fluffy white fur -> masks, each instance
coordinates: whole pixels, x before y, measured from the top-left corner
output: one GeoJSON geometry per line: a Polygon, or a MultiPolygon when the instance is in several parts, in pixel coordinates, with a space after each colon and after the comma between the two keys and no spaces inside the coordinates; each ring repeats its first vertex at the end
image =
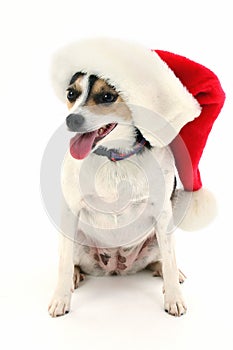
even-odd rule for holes
{"type": "Polygon", "coordinates": [[[177,190],[175,196],[173,200],[173,210],[175,218],[176,223],[182,230],[189,231],[194,231],[202,229],[209,225],[217,215],[217,205],[216,200],[214,196],[211,192],[203,188],[199,190],[194,192],[189,192],[182,190],[177,190]]]}
{"type": "Polygon", "coordinates": [[[80,71],[96,75],[112,84],[121,95],[123,99],[131,108],[135,125],[141,128],[143,124],[145,130],[144,135],[153,146],[163,146],[168,144],[179,132],[182,127],[190,121],[199,116],[201,109],[198,103],[195,99],[187,90],[167,65],[157,54],[138,44],[117,39],[109,38],[96,38],[92,39],[88,39],[67,45],[54,54],[51,70],[52,80],[55,91],[58,97],[65,102],[65,92],[71,78],[76,72],[80,71]],[[150,112],[154,112],[154,117],[164,121],[160,126],[157,119],[153,124],[153,117],[150,112]],[[169,124],[169,130],[165,127],[169,124]]]}

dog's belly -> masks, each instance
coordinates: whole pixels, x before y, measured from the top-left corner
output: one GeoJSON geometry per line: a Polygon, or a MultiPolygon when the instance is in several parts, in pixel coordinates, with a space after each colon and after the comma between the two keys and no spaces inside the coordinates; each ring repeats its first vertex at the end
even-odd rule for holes
{"type": "Polygon", "coordinates": [[[107,248],[100,248],[88,246],[85,246],[77,244],[75,255],[77,258],[75,264],[80,266],[81,270],[85,273],[95,275],[122,275],[135,273],[144,269],[151,263],[157,261],[161,258],[160,255],[155,233],[153,232],[151,235],[139,244],[129,247],[107,248]]]}
{"type": "Polygon", "coordinates": [[[129,201],[122,211],[118,207],[109,209],[108,205],[102,211],[91,209],[91,206],[83,208],[80,212],[77,233],[77,253],[75,253],[76,259],[75,264],[79,265],[83,272],[94,275],[112,275],[116,274],[121,275],[135,273],[144,269],[147,265],[160,259],[159,250],[154,227],[156,223],[156,212],[158,216],[160,209],[158,205],[147,198],[145,199],[139,197],[139,199],[129,201]]]}

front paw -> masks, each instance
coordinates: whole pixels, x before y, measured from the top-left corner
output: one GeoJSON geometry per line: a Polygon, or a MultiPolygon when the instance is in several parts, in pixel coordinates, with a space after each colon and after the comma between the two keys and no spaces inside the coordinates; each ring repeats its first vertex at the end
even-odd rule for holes
{"type": "Polygon", "coordinates": [[[181,316],[186,313],[187,309],[184,299],[180,293],[175,293],[172,295],[167,295],[165,291],[164,302],[164,307],[165,311],[169,313],[169,314],[178,317],[176,316],[181,316]]]}
{"type": "Polygon", "coordinates": [[[67,293],[59,294],[61,293],[55,293],[49,305],[48,309],[49,313],[52,317],[56,317],[61,316],[67,314],[70,310],[71,292],[67,293]]]}

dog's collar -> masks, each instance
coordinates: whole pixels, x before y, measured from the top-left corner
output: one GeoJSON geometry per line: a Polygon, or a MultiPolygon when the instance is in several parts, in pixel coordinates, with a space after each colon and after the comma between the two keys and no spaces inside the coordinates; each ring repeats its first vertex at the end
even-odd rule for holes
{"type": "Polygon", "coordinates": [[[145,147],[149,148],[150,149],[151,147],[149,143],[142,135],[138,129],[137,130],[137,138],[132,150],[129,151],[124,153],[120,152],[116,149],[109,149],[105,147],[101,146],[98,147],[93,153],[94,153],[101,156],[105,156],[110,160],[114,162],[118,161],[123,160],[132,156],[143,152],[145,147]]]}

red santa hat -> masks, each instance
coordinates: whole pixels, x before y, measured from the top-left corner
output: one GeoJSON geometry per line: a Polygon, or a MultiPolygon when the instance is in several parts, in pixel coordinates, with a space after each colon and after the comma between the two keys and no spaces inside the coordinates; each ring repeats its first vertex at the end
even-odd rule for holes
{"type": "Polygon", "coordinates": [[[208,191],[203,189],[199,169],[199,162],[212,126],[222,107],[225,99],[225,95],[215,74],[205,67],[184,57],[169,52],[157,50],[150,50],[138,44],[117,39],[103,38],[93,38],[70,44],[55,53],[52,63],[52,82],[57,95],[64,103],[66,99],[66,90],[73,75],[78,72],[83,72],[96,75],[106,80],[115,87],[131,110],[135,125],[141,130],[143,135],[153,146],[162,147],[169,145],[174,155],[179,176],[184,188],[176,192],[176,208],[182,208],[182,203],[187,203],[186,197],[192,193],[192,198],[187,212],[180,226],[186,230],[200,229],[208,224],[216,214],[216,204],[213,195],[208,191]],[[144,127],[147,116],[142,117],[141,108],[148,111],[148,121],[151,110],[157,117],[155,122],[150,124],[150,128],[144,127]]]}

